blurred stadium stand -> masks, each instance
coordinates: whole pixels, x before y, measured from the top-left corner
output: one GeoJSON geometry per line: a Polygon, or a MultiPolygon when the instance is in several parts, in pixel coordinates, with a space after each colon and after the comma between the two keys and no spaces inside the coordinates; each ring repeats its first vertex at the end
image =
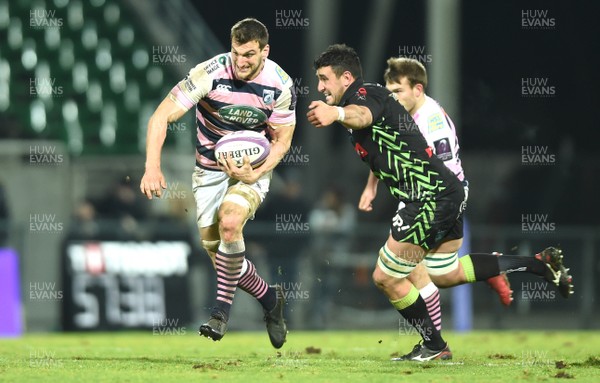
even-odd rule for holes
{"type": "MultiPolygon", "coordinates": [[[[117,154],[141,153],[145,146],[145,129],[149,116],[157,104],[200,57],[219,51],[220,46],[198,16],[158,1],[58,0],[12,1],[0,0],[0,111],[3,115],[2,137],[59,140],[66,143],[69,153],[76,155],[117,154]],[[161,62],[155,52],[166,46],[173,47],[184,61],[181,65],[161,62]],[[165,23],[179,28],[165,28],[165,23]],[[195,41],[205,42],[196,46],[195,41]]],[[[176,140],[168,140],[166,146],[175,145],[176,140]]]]}

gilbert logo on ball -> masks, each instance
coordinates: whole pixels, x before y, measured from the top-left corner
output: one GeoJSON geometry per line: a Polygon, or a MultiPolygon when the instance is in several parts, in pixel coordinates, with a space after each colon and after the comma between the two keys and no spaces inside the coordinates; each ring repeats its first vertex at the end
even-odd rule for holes
{"type": "Polygon", "coordinates": [[[222,107],[218,111],[218,113],[225,121],[236,124],[240,124],[245,128],[254,128],[264,124],[267,120],[267,115],[260,109],[252,106],[244,105],[230,105],[222,107]]]}
{"type": "Polygon", "coordinates": [[[270,144],[267,138],[262,134],[257,132],[246,130],[242,130],[231,133],[221,138],[216,144],[214,149],[215,157],[218,162],[223,162],[230,158],[235,162],[238,167],[243,165],[244,156],[248,156],[251,166],[255,168],[261,165],[266,159],[270,151],[270,144]]]}

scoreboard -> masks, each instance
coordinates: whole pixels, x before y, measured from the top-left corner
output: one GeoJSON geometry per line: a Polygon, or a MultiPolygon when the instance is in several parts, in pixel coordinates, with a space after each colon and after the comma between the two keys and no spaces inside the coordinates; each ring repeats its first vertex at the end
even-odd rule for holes
{"type": "Polygon", "coordinates": [[[191,245],[185,241],[162,241],[150,242],[128,241],[68,241],[64,247],[63,262],[63,287],[64,295],[62,311],[64,330],[109,330],[143,328],[150,328],[164,320],[176,318],[179,323],[185,323],[191,319],[188,283],[188,258],[191,252],[191,245]]]}

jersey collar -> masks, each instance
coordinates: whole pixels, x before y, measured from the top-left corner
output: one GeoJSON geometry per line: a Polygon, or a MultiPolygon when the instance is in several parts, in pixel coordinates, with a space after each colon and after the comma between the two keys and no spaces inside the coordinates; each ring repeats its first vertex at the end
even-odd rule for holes
{"type": "Polygon", "coordinates": [[[360,78],[356,78],[354,82],[347,88],[342,97],[340,101],[339,106],[343,106],[347,104],[348,100],[358,91],[358,89],[364,85],[364,81],[363,79],[359,77],[360,78]]]}

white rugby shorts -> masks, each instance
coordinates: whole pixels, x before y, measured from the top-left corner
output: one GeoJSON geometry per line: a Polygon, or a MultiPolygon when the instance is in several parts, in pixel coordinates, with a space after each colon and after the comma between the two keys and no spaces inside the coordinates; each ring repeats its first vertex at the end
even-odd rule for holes
{"type": "MultiPolygon", "coordinates": [[[[243,182],[230,178],[225,172],[206,170],[196,166],[192,176],[192,187],[197,209],[197,224],[199,228],[207,227],[212,225],[218,221],[218,210],[222,202],[229,187],[243,182]]],[[[269,190],[272,172],[269,172],[264,175],[255,183],[247,186],[254,190],[260,196],[261,204],[269,190]]],[[[253,215],[250,219],[254,219],[253,215]]]]}

